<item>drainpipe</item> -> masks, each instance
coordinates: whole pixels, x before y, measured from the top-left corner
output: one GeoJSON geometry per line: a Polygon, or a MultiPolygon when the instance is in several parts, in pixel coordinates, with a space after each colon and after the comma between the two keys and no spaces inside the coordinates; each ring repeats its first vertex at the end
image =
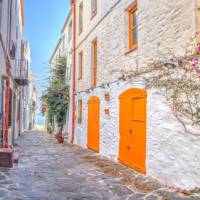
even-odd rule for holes
{"type": "MultiPolygon", "coordinates": [[[[4,148],[8,148],[9,147],[8,144],[8,137],[9,121],[9,108],[10,92],[10,73],[11,73],[10,71],[11,69],[9,57],[7,55],[6,66],[7,77],[6,84],[6,96],[5,113],[5,135],[4,148]]],[[[10,18],[9,23],[10,21],[9,34],[9,38],[8,53],[10,53],[10,48],[12,32],[12,0],[11,0],[10,5],[10,18]]]]}
{"type": "Polygon", "coordinates": [[[72,0],[71,3],[71,4],[73,7],[73,22],[74,20],[73,27],[73,57],[72,74],[72,136],[71,143],[74,143],[75,126],[75,95],[76,79],[76,0],[72,0]]]}

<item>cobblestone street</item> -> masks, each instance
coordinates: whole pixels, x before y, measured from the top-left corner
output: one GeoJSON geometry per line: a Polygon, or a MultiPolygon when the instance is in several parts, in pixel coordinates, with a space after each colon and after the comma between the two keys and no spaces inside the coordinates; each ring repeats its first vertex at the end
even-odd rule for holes
{"type": "Polygon", "coordinates": [[[191,200],[200,199],[200,194],[188,194],[178,193],[171,189],[163,187],[162,185],[135,172],[121,165],[105,159],[88,150],[77,147],[66,143],[62,145],[56,143],[54,137],[43,132],[32,131],[24,134],[17,142],[16,148],[20,154],[20,159],[19,163],[14,165],[13,169],[0,168],[0,199],[5,200],[56,200],[85,200],[83,199],[98,200],[102,199],[109,200],[138,200],[142,199],[151,200],[179,200],[184,199],[191,200]]]}

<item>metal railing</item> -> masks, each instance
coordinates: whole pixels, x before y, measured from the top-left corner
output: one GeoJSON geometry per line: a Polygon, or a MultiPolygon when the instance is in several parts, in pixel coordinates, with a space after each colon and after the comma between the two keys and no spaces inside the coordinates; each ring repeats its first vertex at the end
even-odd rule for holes
{"type": "Polygon", "coordinates": [[[26,60],[15,60],[14,75],[15,78],[28,78],[28,64],[26,60]]]}
{"type": "Polygon", "coordinates": [[[15,63],[13,71],[14,72],[13,76],[14,74],[14,78],[18,84],[23,85],[25,84],[25,86],[28,82],[28,62],[25,60],[23,60],[19,59],[21,60],[16,60],[14,61],[15,63]]]}

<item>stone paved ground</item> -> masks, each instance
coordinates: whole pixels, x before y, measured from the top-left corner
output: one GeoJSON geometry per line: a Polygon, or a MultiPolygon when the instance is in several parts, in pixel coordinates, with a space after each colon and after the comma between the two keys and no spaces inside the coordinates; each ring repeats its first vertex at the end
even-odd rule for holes
{"type": "Polygon", "coordinates": [[[11,169],[0,168],[0,199],[5,200],[103,200],[143,200],[141,199],[150,200],[196,200],[200,199],[200,193],[183,195],[185,194],[176,192],[172,189],[166,188],[157,182],[147,178],[121,165],[105,159],[88,150],[75,146],[66,143],[62,145],[56,143],[54,138],[43,132],[26,132],[19,140],[16,147],[21,156],[20,162],[11,169]]]}

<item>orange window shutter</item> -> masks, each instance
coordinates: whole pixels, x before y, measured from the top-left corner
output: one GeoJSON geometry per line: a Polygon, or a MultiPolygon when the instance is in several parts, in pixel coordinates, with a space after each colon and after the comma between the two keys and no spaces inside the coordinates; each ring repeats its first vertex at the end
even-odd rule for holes
{"type": "Polygon", "coordinates": [[[78,71],[79,75],[78,73],[78,79],[82,79],[82,75],[83,65],[83,52],[82,52],[80,53],[79,54],[79,73],[78,71]]]}
{"type": "Polygon", "coordinates": [[[132,49],[137,46],[137,4],[134,4],[129,10],[128,14],[129,16],[129,48],[132,49]]]}
{"type": "Polygon", "coordinates": [[[93,86],[96,86],[97,82],[97,41],[96,39],[93,43],[93,86]]]}
{"type": "Polygon", "coordinates": [[[79,100],[78,103],[78,123],[81,124],[82,122],[82,100],[79,100]]]}

